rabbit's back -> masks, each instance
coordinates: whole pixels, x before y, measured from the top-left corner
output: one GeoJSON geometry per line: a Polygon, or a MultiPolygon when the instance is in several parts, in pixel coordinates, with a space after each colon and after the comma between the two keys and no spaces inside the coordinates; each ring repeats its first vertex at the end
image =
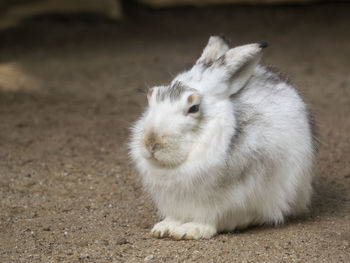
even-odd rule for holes
{"type": "Polygon", "coordinates": [[[265,142],[267,147],[275,146],[284,150],[293,150],[297,139],[298,144],[305,140],[305,143],[310,144],[310,149],[314,149],[316,145],[312,123],[312,117],[308,110],[307,106],[303,101],[296,90],[287,83],[280,79],[278,75],[268,71],[264,66],[258,66],[255,71],[252,77],[242,91],[231,98],[234,106],[235,117],[237,121],[236,133],[235,137],[244,137],[252,142],[248,143],[252,148],[265,146],[261,145],[265,142]]]}
{"type": "Polygon", "coordinates": [[[278,223],[283,221],[285,215],[306,211],[309,204],[311,193],[311,171],[314,164],[316,143],[313,134],[306,105],[300,97],[296,90],[283,81],[274,73],[268,72],[263,66],[258,66],[252,77],[242,91],[231,98],[235,109],[235,116],[237,120],[236,135],[232,138],[229,164],[236,172],[235,177],[239,176],[241,183],[239,188],[233,188],[231,195],[237,200],[245,200],[243,207],[248,211],[254,211],[253,221],[278,223]],[[238,173],[236,167],[241,167],[238,173]]]}

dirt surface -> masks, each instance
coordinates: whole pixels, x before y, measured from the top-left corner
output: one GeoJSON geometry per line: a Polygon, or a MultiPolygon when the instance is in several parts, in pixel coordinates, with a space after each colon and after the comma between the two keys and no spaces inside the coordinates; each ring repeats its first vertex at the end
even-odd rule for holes
{"type": "Polygon", "coordinates": [[[238,262],[350,262],[350,33],[350,4],[335,5],[270,7],[220,7],[208,9],[189,8],[165,10],[133,9],[123,23],[115,24],[96,18],[82,19],[49,17],[31,20],[22,27],[0,32],[0,262],[238,262]],[[147,87],[167,82],[179,71],[189,67],[199,55],[209,36],[221,32],[231,38],[233,45],[265,40],[271,43],[264,56],[264,63],[274,65],[290,73],[292,80],[312,107],[317,119],[321,143],[317,168],[315,172],[315,191],[311,213],[302,218],[289,220],[284,226],[276,228],[268,226],[256,227],[239,232],[221,234],[210,240],[188,241],[156,240],[149,235],[150,229],[158,219],[149,197],[143,192],[140,181],[127,156],[128,129],[141,113],[146,103],[144,92],[147,87]]]}

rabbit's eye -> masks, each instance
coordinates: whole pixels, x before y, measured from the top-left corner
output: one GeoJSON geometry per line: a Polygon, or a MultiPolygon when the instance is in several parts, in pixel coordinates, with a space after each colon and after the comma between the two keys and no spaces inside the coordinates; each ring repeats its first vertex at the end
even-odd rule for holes
{"type": "Polygon", "coordinates": [[[188,113],[195,113],[199,111],[199,105],[200,104],[191,106],[189,110],[188,109],[188,113]]]}

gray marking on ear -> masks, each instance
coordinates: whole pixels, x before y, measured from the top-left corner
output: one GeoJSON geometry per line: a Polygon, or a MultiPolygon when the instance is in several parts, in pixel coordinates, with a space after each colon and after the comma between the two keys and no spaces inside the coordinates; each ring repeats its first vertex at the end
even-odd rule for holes
{"type": "Polygon", "coordinates": [[[206,46],[203,51],[201,56],[197,61],[195,65],[199,65],[203,67],[203,71],[204,70],[212,66],[216,59],[223,55],[227,51],[229,50],[228,39],[222,36],[211,36],[206,46]]]}
{"type": "Polygon", "coordinates": [[[259,43],[259,47],[263,49],[267,47],[268,47],[268,43],[264,41],[259,43]]]}
{"type": "Polygon", "coordinates": [[[202,72],[206,71],[209,68],[213,66],[214,67],[224,67],[226,65],[226,61],[225,54],[224,54],[214,61],[205,62],[201,62],[202,68],[202,72]]]}
{"type": "Polygon", "coordinates": [[[217,59],[215,63],[217,67],[221,67],[226,65],[226,57],[227,56],[223,55],[221,56],[217,59]]]}
{"type": "Polygon", "coordinates": [[[213,65],[213,61],[201,61],[200,63],[202,64],[203,70],[203,71],[212,66],[213,65]]]}
{"type": "Polygon", "coordinates": [[[230,39],[228,39],[225,35],[221,34],[217,36],[220,37],[224,42],[227,46],[230,46],[231,42],[230,44],[230,39]]]}

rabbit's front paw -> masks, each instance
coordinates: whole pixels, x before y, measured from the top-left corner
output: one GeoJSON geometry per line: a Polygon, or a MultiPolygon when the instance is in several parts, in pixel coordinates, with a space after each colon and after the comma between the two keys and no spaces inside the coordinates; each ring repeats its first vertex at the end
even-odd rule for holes
{"type": "Polygon", "coordinates": [[[195,239],[208,239],[214,236],[217,232],[216,228],[214,226],[210,225],[192,222],[182,224],[176,227],[171,231],[169,231],[169,236],[177,240],[181,240],[184,239],[188,240],[195,239]]]}
{"type": "Polygon", "coordinates": [[[154,225],[154,226],[151,232],[153,237],[160,238],[167,237],[174,229],[180,225],[180,223],[174,220],[167,218],[164,219],[164,220],[154,225]]]}

